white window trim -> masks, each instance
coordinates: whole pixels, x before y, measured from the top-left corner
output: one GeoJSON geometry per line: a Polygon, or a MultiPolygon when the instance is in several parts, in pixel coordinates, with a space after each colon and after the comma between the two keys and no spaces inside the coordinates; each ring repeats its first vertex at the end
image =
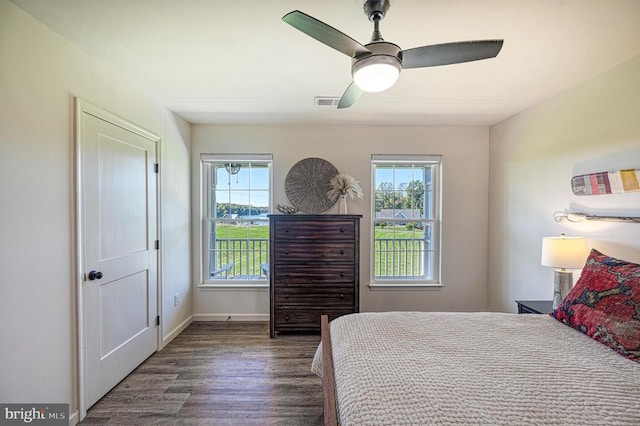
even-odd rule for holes
{"type": "Polygon", "coordinates": [[[254,280],[224,279],[214,282],[207,280],[206,275],[206,271],[208,264],[205,259],[208,255],[208,234],[210,233],[209,224],[207,220],[207,210],[210,200],[210,191],[207,191],[209,177],[207,170],[207,163],[218,162],[261,162],[268,163],[269,175],[269,213],[272,213],[273,199],[273,155],[269,154],[219,154],[201,153],[200,158],[200,202],[201,206],[200,211],[199,230],[200,250],[198,288],[205,290],[227,289],[231,288],[235,290],[248,289],[262,289],[269,288],[269,277],[265,280],[254,280]]]}
{"type": "Polygon", "coordinates": [[[443,287],[441,273],[442,251],[441,237],[442,221],[441,201],[443,160],[441,155],[424,155],[418,154],[396,155],[372,154],[371,159],[371,206],[370,253],[370,274],[368,287],[374,290],[387,290],[391,289],[406,290],[422,289],[427,290],[436,290],[443,287]],[[437,248],[433,262],[434,274],[434,280],[419,280],[403,281],[399,279],[389,280],[376,279],[374,274],[375,254],[373,249],[375,242],[375,194],[376,190],[375,179],[376,166],[384,163],[393,164],[401,164],[399,163],[430,165],[435,169],[432,173],[432,201],[433,245],[437,248]]]}

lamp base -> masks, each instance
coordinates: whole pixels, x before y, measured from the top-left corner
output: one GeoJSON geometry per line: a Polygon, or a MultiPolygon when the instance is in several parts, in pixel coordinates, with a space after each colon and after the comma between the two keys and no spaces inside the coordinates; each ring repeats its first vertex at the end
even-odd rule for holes
{"type": "Polygon", "coordinates": [[[554,270],[554,282],[553,305],[554,311],[559,306],[569,293],[572,290],[573,284],[572,272],[568,271],[554,270]]]}

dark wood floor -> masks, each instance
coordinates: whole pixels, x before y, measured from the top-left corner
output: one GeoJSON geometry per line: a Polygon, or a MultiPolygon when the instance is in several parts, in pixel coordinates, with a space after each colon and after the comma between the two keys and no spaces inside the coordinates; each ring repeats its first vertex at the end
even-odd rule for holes
{"type": "Polygon", "coordinates": [[[320,335],[280,335],[275,339],[269,339],[268,323],[216,322],[199,322],[191,325],[165,348],[148,359],[89,410],[87,416],[80,424],[126,425],[320,425],[322,421],[322,395],[321,380],[310,371],[311,361],[320,340],[320,335]]]}

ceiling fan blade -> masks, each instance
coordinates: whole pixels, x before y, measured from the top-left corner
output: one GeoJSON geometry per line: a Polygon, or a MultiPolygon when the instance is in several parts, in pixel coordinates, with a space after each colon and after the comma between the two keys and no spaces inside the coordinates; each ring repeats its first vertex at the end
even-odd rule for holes
{"type": "Polygon", "coordinates": [[[345,34],[334,28],[302,12],[296,10],[285,15],[282,19],[290,25],[322,43],[339,51],[353,58],[371,53],[368,49],[358,42],[345,34]]]}
{"type": "Polygon", "coordinates": [[[339,103],[337,107],[339,109],[348,108],[352,106],[362,95],[365,92],[357,86],[353,81],[346,90],[341,98],[339,103]]]}
{"type": "Polygon", "coordinates": [[[438,66],[467,62],[491,58],[497,56],[501,49],[503,44],[503,40],[478,40],[476,41],[468,41],[448,43],[425,46],[409,49],[402,51],[402,69],[438,66]]]}

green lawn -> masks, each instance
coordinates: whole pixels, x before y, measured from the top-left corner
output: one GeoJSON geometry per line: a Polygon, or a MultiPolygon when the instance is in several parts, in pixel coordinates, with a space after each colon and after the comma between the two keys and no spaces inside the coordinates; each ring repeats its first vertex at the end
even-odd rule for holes
{"type": "Polygon", "coordinates": [[[269,226],[250,226],[252,227],[229,225],[216,225],[216,231],[218,238],[240,239],[244,238],[253,239],[269,239],[269,226]]]}
{"type": "MultiPolygon", "coordinates": [[[[227,238],[234,239],[247,238],[252,239],[269,238],[269,230],[268,226],[253,226],[249,227],[230,225],[217,225],[217,234],[219,238],[227,238]]],[[[410,230],[403,227],[392,228],[390,227],[376,227],[375,233],[376,239],[387,239],[391,238],[404,239],[418,239],[422,238],[423,231],[420,229],[414,229],[410,230]]]]}
{"type": "Polygon", "coordinates": [[[375,227],[375,235],[376,239],[388,239],[392,238],[401,239],[421,239],[423,235],[423,231],[420,229],[408,229],[404,227],[396,227],[395,229],[392,227],[375,227]]]}
{"type": "MultiPolygon", "coordinates": [[[[423,231],[419,229],[407,229],[403,227],[376,227],[375,235],[377,242],[375,246],[375,259],[374,272],[376,276],[419,276],[423,274],[423,231]],[[384,240],[396,238],[394,242],[384,242],[384,240]]],[[[224,240],[255,240],[260,239],[267,240],[269,236],[269,226],[253,226],[217,225],[216,230],[217,237],[223,249],[215,263],[216,268],[229,263],[234,263],[233,275],[260,275],[260,263],[265,263],[268,256],[266,243],[260,244],[261,250],[256,247],[248,247],[245,242],[240,246],[235,246],[236,251],[229,251],[224,240]]]]}

